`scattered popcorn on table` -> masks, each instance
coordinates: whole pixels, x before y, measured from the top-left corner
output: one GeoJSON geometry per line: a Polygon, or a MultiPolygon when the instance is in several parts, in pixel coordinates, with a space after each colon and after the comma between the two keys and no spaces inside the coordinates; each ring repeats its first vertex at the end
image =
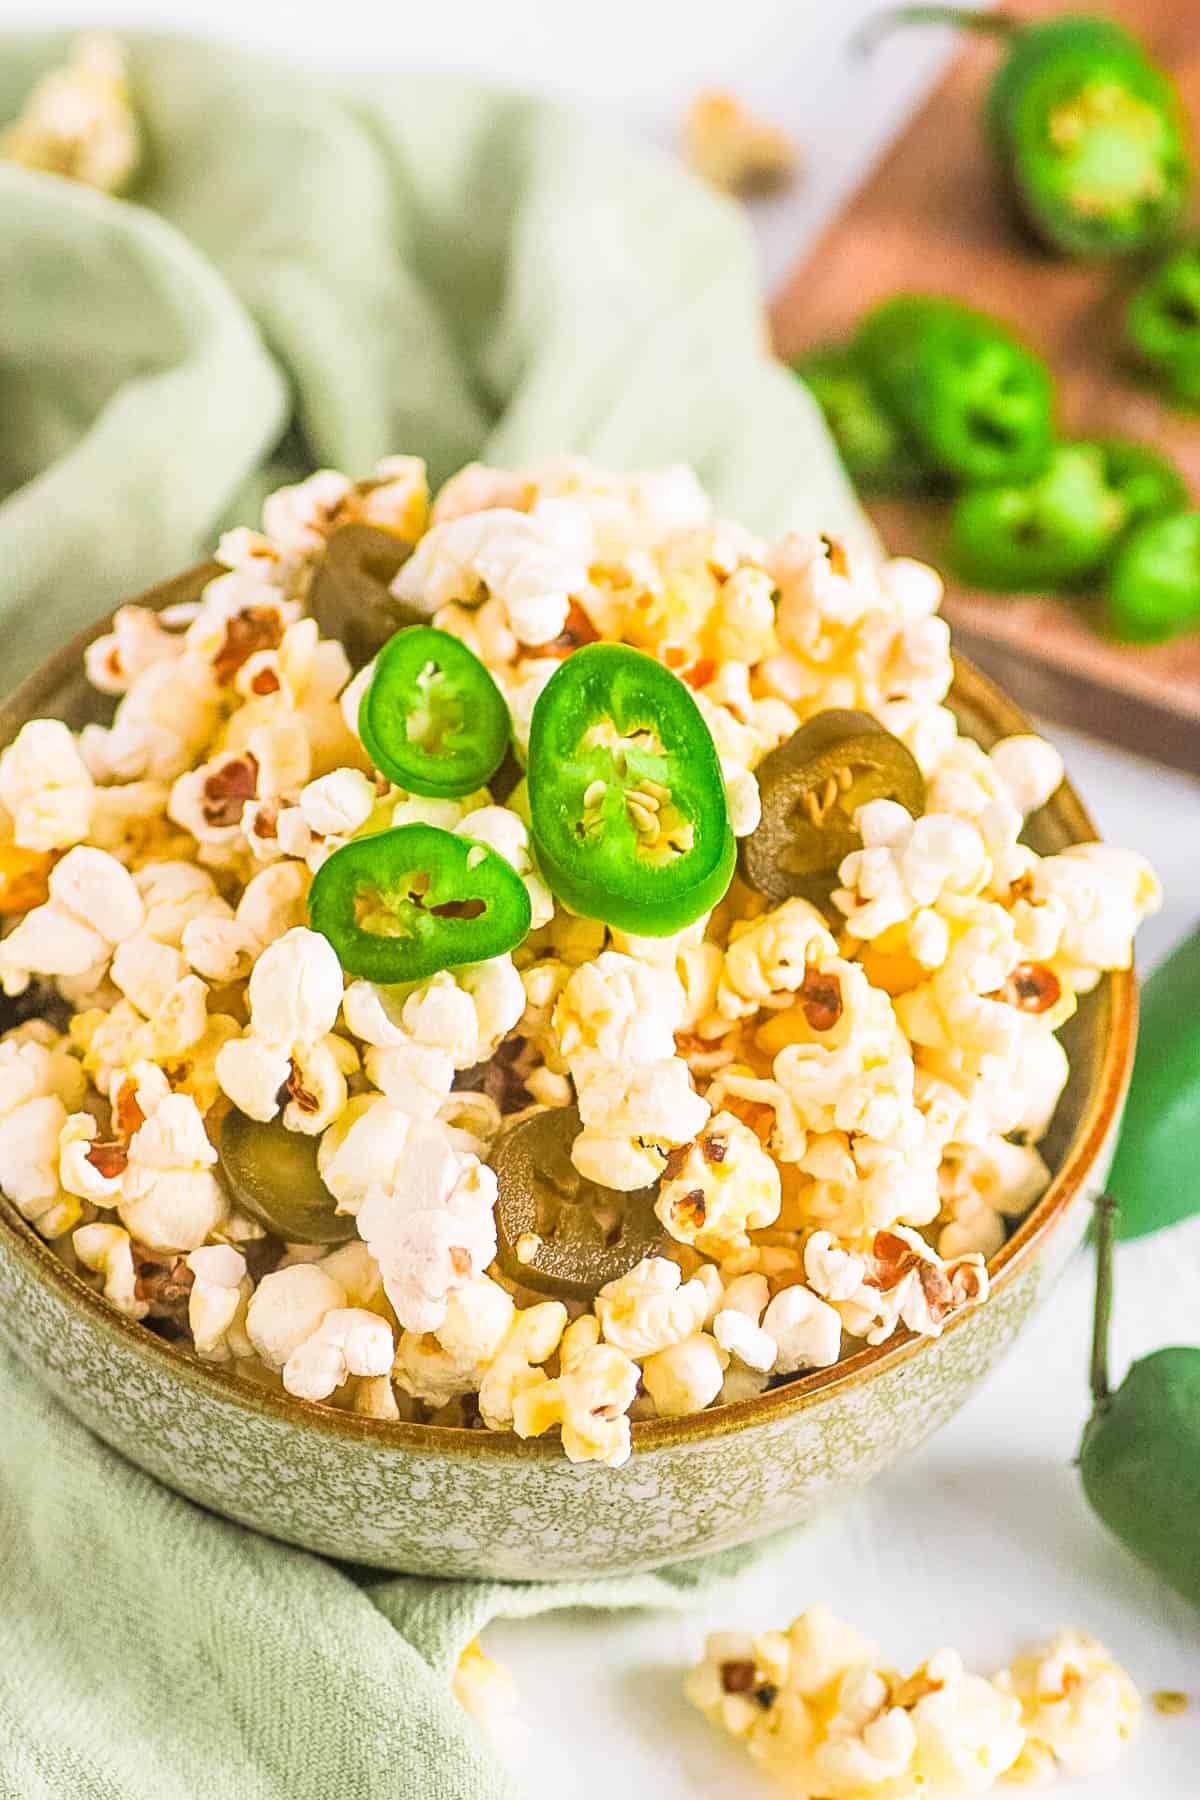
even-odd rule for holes
{"type": "Polygon", "coordinates": [[[0,157],[33,169],[71,178],[109,194],[123,191],[135,173],[142,155],[141,134],[130,98],[124,52],[117,41],[103,34],[95,34],[78,39],[67,62],[45,74],[33,89],[19,118],[0,135],[0,157]]]}
{"type": "MultiPolygon", "coordinates": [[[[616,476],[567,456],[516,472],[470,465],[431,499],[420,459],[393,457],[360,483],[324,469],[268,498],[261,529],[225,533],[215,576],[186,608],[122,607],[85,655],[88,678],[112,706],[106,724],[31,720],[0,753],[0,984],[8,1005],[46,1014],[0,1035],[0,1187],[29,1222],[115,1309],[240,1375],[361,1416],[559,1437],[572,1461],[625,1462],[634,1421],[735,1404],[906,1331],[933,1338],[988,1295],[988,1263],[1052,1178],[1039,1150],[1070,1069],[1056,1032],[1105,970],[1129,967],[1134,930],[1161,900],[1152,870],[1133,852],[1087,843],[1042,858],[1020,836],[1063,779],[1057,750],[1028,733],[984,749],[961,734],[946,701],[953,673],[937,575],[907,558],[874,563],[816,535],[767,544],[718,517],[690,469],[616,476]],[[563,906],[539,867],[520,768],[457,797],[412,793],[375,768],[359,734],[360,701],[371,679],[305,610],[331,537],[346,523],[414,545],[392,582],[392,602],[457,638],[484,662],[509,710],[518,765],[539,694],[574,650],[606,640],[642,649],[687,686],[714,747],[731,833],[745,839],[761,827],[760,764],[816,712],[865,708],[916,758],[927,792],[919,818],[888,797],[845,804],[849,842],[823,908],[800,896],[771,901],[736,875],[723,899],[664,936],[640,935],[563,906]],[[529,895],[530,933],[507,952],[394,985],[351,974],[309,917],[310,888],[340,847],[400,825],[435,826],[504,861],[529,895]],[[219,1153],[228,1118],[271,1142],[328,1203],[319,1244],[244,1209],[219,1153]],[[497,1175],[510,1134],[545,1113],[563,1115],[562,1183],[508,1244],[497,1175]],[[629,1207],[639,1247],[589,1284],[539,1287],[538,1260],[573,1206],[576,1184],[607,1254],[629,1207]]],[[[1098,1649],[1070,1638],[1012,1669],[1009,1697],[936,1658],[906,1704],[846,1632],[815,1615],[789,1639],[794,1668],[824,1660],[814,1739],[808,1690],[787,1682],[751,1643],[714,1710],[813,1772],[816,1793],[909,1796],[960,1770],[1082,1768],[1083,1741],[1123,1735],[1134,1703],[1098,1649]]],[[[625,798],[638,839],[657,845],[670,789],[642,776],[625,798]]],[[[813,796],[818,816],[854,783],[813,796]]]]}
{"type": "Polygon", "coordinates": [[[753,194],[779,188],[792,180],[797,164],[797,150],[789,134],[779,127],[755,117],[733,93],[713,90],[700,94],[689,109],[685,127],[685,151],[690,166],[713,185],[736,194],[753,194]]]}
{"type": "Polygon", "coordinates": [[[707,1640],[704,1660],[686,1676],[686,1696],[714,1724],[741,1741],[765,1772],[802,1800],[954,1800],[957,1796],[990,1792],[1000,1783],[1046,1785],[1058,1775],[1095,1773],[1111,1767],[1136,1730],[1141,1703],[1130,1681],[1096,1640],[1070,1631],[1016,1660],[991,1680],[968,1673],[955,1650],[940,1650],[907,1677],[881,1664],[877,1647],[820,1605],[799,1616],[787,1631],[713,1633],[707,1640]]]}
{"type": "Polygon", "coordinates": [[[455,1699],[474,1720],[495,1752],[510,1766],[520,1766],[528,1752],[529,1728],[517,1713],[518,1698],[515,1680],[507,1666],[486,1655],[476,1637],[461,1653],[452,1678],[452,1691],[455,1699]]]}

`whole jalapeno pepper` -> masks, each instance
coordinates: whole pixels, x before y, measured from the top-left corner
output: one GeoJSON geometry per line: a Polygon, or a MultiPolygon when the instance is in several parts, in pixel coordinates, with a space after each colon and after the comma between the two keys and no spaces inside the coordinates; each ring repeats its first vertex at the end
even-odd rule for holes
{"type": "Polygon", "coordinates": [[[662,1246],[663,1229],[653,1210],[657,1188],[626,1192],[606,1188],[582,1176],[571,1161],[571,1148],[582,1127],[577,1107],[572,1106],[537,1112],[500,1137],[490,1157],[497,1176],[497,1259],[506,1276],[536,1291],[564,1299],[587,1300],[662,1246]]]}
{"type": "Polygon", "coordinates": [[[1200,1347],[1166,1347],[1135,1362],[1117,1390],[1110,1388],[1108,1344],[1112,1298],[1115,1201],[1107,1195],[1099,1202],[1097,1225],[1097,1276],[1091,1378],[1094,1411],[1083,1436],[1078,1461],[1083,1488],[1094,1510],[1113,1535],[1179,1593],[1200,1607],[1200,1347]]]}
{"type": "Polygon", "coordinates": [[[386,985],[420,981],[442,970],[490,959],[516,947],[530,931],[531,905],[527,888],[508,862],[492,848],[434,826],[414,823],[350,841],[328,857],[315,874],[308,896],[309,924],[329,940],[346,972],[386,985]]]}
{"type": "Polygon", "coordinates": [[[485,785],[504,759],[511,737],[511,719],[505,700],[487,668],[464,643],[447,632],[427,625],[413,625],[395,634],[379,653],[372,676],[360,704],[358,721],[361,738],[376,767],[398,786],[417,795],[454,798],[470,794],[485,785]]]}
{"type": "Polygon", "coordinates": [[[792,370],[807,386],[820,407],[842,461],[855,487],[864,494],[878,495],[911,491],[928,480],[928,470],[917,448],[880,399],[851,345],[831,345],[805,354],[791,363],[792,370]]]}
{"type": "Polygon", "coordinates": [[[1153,1233],[1200,1211],[1200,932],[1197,928],[1151,974],[1142,985],[1137,1049],[1130,1088],[1109,1182],[1122,1200],[1116,1228],[1123,1239],[1153,1233]]]}
{"type": "Polygon", "coordinates": [[[574,911],[642,936],[671,935],[710,910],[725,893],[734,869],[736,847],[728,819],[722,772],[711,734],[687,685],[649,655],[622,645],[597,643],[572,652],[550,679],[534,706],[529,740],[528,789],[532,840],[543,875],[558,898],[574,911]]]}
{"type": "Polygon", "coordinates": [[[982,483],[1027,480],[1039,472],[1048,461],[1053,433],[1053,386],[1047,366],[1002,323],[949,297],[906,293],[883,303],[864,317],[854,343],[873,384],[932,466],[957,480],[982,483]]]}
{"type": "Polygon", "coordinates": [[[333,531],[315,568],[307,598],[308,609],[324,635],[341,642],[354,669],[365,666],[397,630],[416,621],[420,615],[390,592],[391,582],[412,551],[413,545],[393,531],[352,520],[333,531]]]}
{"type": "Polygon", "coordinates": [[[1158,643],[1184,630],[1200,628],[1200,511],[1173,513],[1151,520],[1137,529],[1121,548],[1111,572],[1108,600],[1108,620],[1115,635],[1126,642],[1158,643]]]}
{"type": "Polygon", "coordinates": [[[1126,332],[1130,344],[1139,359],[1159,377],[1174,396],[1189,402],[1200,400],[1200,238],[1179,247],[1145,277],[1132,294],[1126,309],[1126,332]]]}
{"type": "Polygon", "coordinates": [[[907,24],[946,24],[1001,37],[1009,51],[991,83],[986,110],[986,132],[1002,181],[1022,221],[1050,248],[1070,257],[1101,257],[1138,252],[1165,240],[1183,214],[1191,185],[1186,123],[1178,93],[1168,74],[1153,62],[1137,37],[1112,21],[1086,14],[1068,14],[1033,24],[994,12],[976,14],[957,7],[917,5],[887,13],[869,32],[907,24]]]}
{"type": "Polygon", "coordinates": [[[1080,443],[1057,445],[1044,472],[1025,484],[1003,484],[966,490],[956,503],[951,522],[951,556],[957,575],[970,583],[990,589],[1019,592],[1070,585],[1098,569],[1126,519],[1125,503],[1106,480],[1104,459],[1098,447],[1080,443]]]}
{"type": "Polygon", "coordinates": [[[852,819],[857,808],[872,799],[894,799],[915,816],[924,811],[925,785],[921,770],[907,747],[869,714],[847,709],[832,709],[813,715],[787,740],[770,753],[756,769],[762,808],[759,826],[741,843],[740,868],[746,882],[774,903],[799,895],[824,905],[837,881],[837,871],[845,856],[862,845],[852,819]]]}
{"type": "Polygon", "coordinates": [[[319,1138],[287,1130],[279,1118],[265,1123],[250,1118],[235,1109],[226,1114],[221,1126],[218,1150],[220,1171],[238,1206],[269,1231],[288,1242],[311,1244],[336,1244],[349,1240],[356,1232],[353,1216],[337,1212],[337,1203],[318,1173],[319,1138]]]}

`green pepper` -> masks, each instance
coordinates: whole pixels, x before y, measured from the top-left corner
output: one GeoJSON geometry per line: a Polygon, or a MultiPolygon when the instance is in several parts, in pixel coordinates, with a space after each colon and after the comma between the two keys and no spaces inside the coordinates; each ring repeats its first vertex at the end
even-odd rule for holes
{"type": "Polygon", "coordinates": [[[876,307],[861,321],[855,347],[874,385],[895,416],[901,420],[927,463],[957,479],[970,482],[1015,482],[1034,477],[1048,462],[1053,432],[1053,388],[1048,368],[1003,323],[945,296],[903,294],[876,307]]]}
{"type": "Polygon", "coordinates": [[[574,911],[640,935],[659,936],[675,933],[712,908],[728,889],[737,851],[728,819],[722,773],[711,734],[688,687],[648,654],[624,646],[597,642],[569,655],[541,692],[533,710],[529,743],[528,788],[533,843],[544,878],[560,900],[574,911]]]}
{"type": "Polygon", "coordinates": [[[582,1176],[571,1161],[570,1150],[582,1127],[577,1107],[572,1106],[537,1112],[500,1137],[491,1158],[497,1178],[497,1261],[509,1278],[539,1292],[565,1299],[586,1300],[662,1247],[663,1229],[654,1212],[657,1187],[630,1192],[608,1189],[582,1176]]]}
{"type": "Polygon", "coordinates": [[[742,842],[740,856],[743,878],[775,904],[797,894],[824,905],[837,881],[838,869],[845,856],[862,845],[852,819],[857,808],[873,799],[894,799],[916,817],[924,811],[925,785],[921,770],[907,747],[868,713],[835,708],[811,716],[790,738],[770,753],[757,768],[762,814],[758,827],[742,842]]]}
{"type": "Polygon", "coordinates": [[[413,545],[393,532],[358,521],[345,524],[332,533],[314,571],[306,602],[323,635],[341,642],[354,669],[364,667],[397,630],[417,620],[417,613],[389,591],[396,574],[411,553],[413,545]]]}
{"type": "Polygon", "coordinates": [[[846,470],[855,486],[864,494],[884,494],[909,491],[923,484],[929,474],[921,457],[879,398],[851,346],[833,345],[804,354],[792,363],[792,370],[807,386],[820,407],[846,470]]]}
{"type": "Polygon", "coordinates": [[[1080,442],[1057,445],[1044,472],[1027,483],[972,488],[959,497],[951,521],[951,555],[956,573],[965,581],[985,588],[1018,592],[1066,586],[1096,571],[1126,521],[1126,504],[1106,479],[1105,459],[1099,447],[1080,442]]]}
{"type": "Polygon", "coordinates": [[[1136,36],[1110,20],[1085,14],[1068,14],[1033,24],[999,13],[973,13],[957,7],[917,5],[885,15],[881,26],[915,23],[947,24],[1002,37],[1009,51],[992,82],[986,109],[987,135],[1004,184],[1023,222],[1049,247],[1071,257],[1126,255],[1163,242],[1182,216],[1191,186],[1186,121],[1175,84],[1151,59],[1136,36]]]}
{"type": "Polygon", "coordinates": [[[359,732],[374,763],[393,783],[414,794],[445,798],[463,797],[485,785],[504,759],[511,738],[511,720],[505,700],[487,668],[464,643],[450,634],[427,625],[416,625],[397,632],[381,650],[359,709],[359,732]]]}
{"type": "Polygon", "coordinates": [[[1145,278],[1130,297],[1126,313],[1126,331],[1130,343],[1139,358],[1160,377],[1175,396],[1192,402],[1200,398],[1200,238],[1179,247],[1145,278]]]}
{"type": "Polygon", "coordinates": [[[1111,572],[1107,615],[1114,634],[1125,641],[1145,643],[1160,642],[1179,632],[1200,626],[1200,511],[1172,513],[1150,521],[1138,528],[1123,546],[1111,572]]]}
{"type": "Polygon", "coordinates": [[[319,1138],[287,1130],[279,1118],[268,1122],[255,1121],[235,1109],[227,1113],[222,1123],[219,1144],[219,1168],[239,1208],[286,1242],[310,1244],[336,1244],[349,1240],[356,1232],[353,1216],[337,1212],[337,1203],[318,1173],[319,1138]]]}
{"type": "Polygon", "coordinates": [[[1108,1345],[1111,1309],[1115,1202],[1108,1195],[1098,1203],[1096,1295],[1091,1377],[1094,1411],[1083,1438],[1078,1461],[1084,1490],[1095,1512],[1113,1534],[1175,1590],[1200,1607],[1200,1347],[1171,1347],[1136,1361],[1115,1393],[1110,1387],[1108,1345]]]}
{"type": "Polygon", "coordinates": [[[1137,1049],[1129,1094],[1110,1177],[1111,1187],[1120,1197],[1119,1234],[1127,1239],[1155,1232],[1200,1211],[1200,932],[1198,928],[1159,965],[1142,985],[1137,1049]]]}
{"type": "Polygon", "coordinates": [[[1141,441],[1121,438],[1098,439],[1091,445],[1100,455],[1105,485],[1119,498],[1125,511],[1118,542],[1123,540],[1136,528],[1152,519],[1187,508],[1188,487],[1178,468],[1168,457],[1141,441]]]}
{"type": "Polygon", "coordinates": [[[417,982],[445,969],[484,961],[514,949],[530,931],[531,907],[527,888],[508,862],[491,847],[433,826],[414,823],[350,841],[332,854],[315,873],[308,899],[310,925],[329,940],[347,972],[384,985],[417,982]]]}

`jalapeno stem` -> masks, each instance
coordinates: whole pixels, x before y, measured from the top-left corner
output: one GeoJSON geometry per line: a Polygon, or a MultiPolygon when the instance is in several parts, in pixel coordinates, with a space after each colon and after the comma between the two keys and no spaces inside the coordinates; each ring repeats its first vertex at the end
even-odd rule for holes
{"type": "Polygon", "coordinates": [[[1097,1412],[1106,1410],[1112,1399],[1109,1372],[1109,1349],[1110,1327],[1113,1299],[1113,1272],[1115,1229],[1118,1203],[1114,1196],[1106,1193],[1096,1202],[1096,1276],[1090,1375],[1090,1382],[1094,1406],[1097,1412]]]}
{"type": "Polygon", "coordinates": [[[1005,13],[979,12],[953,6],[935,5],[910,5],[891,9],[867,21],[851,40],[851,47],[856,54],[865,55],[874,51],[880,41],[895,29],[913,25],[940,25],[1010,39],[1025,28],[1025,22],[1005,13]]]}

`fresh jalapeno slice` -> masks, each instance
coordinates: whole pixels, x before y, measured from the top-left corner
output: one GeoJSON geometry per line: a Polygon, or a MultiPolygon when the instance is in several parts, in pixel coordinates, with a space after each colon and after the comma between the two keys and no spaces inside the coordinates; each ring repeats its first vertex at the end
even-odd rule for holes
{"type": "Polygon", "coordinates": [[[898,24],[944,24],[1001,38],[1007,52],[990,86],[986,112],[987,133],[1003,184],[1026,225],[1049,247],[1071,257],[1130,254],[1164,239],[1182,215],[1190,186],[1186,123],[1177,90],[1166,72],[1153,63],[1136,36],[1108,18],[1073,12],[1042,21],[1025,22],[1002,11],[973,12],[957,5],[905,5],[868,23],[870,40],[898,24]]]}
{"type": "Polygon", "coordinates": [[[1174,513],[1146,523],[1133,533],[1116,558],[1110,581],[1107,613],[1116,636],[1130,642],[1159,643],[1181,631],[1200,627],[1200,511],[1174,513]]]}
{"type": "Polygon", "coordinates": [[[455,799],[481,788],[503,761],[511,737],[511,720],[504,698],[486,667],[465,644],[450,634],[428,625],[413,625],[395,634],[381,651],[359,709],[359,729],[364,745],[376,766],[402,789],[425,796],[455,799]]]}
{"type": "Polygon", "coordinates": [[[577,1108],[573,1106],[535,1113],[500,1138],[491,1157],[498,1183],[497,1220],[497,1259],[506,1276],[536,1291],[564,1299],[586,1300],[662,1246],[663,1229],[653,1210],[658,1188],[619,1193],[584,1178],[571,1162],[571,1147],[582,1126],[577,1108]]]}
{"type": "Polygon", "coordinates": [[[1200,385],[1200,238],[1175,250],[1139,284],[1128,304],[1125,321],[1128,338],[1137,355],[1171,385],[1193,393],[1200,385]]]}
{"type": "Polygon", "coordinates": [[[794,373],[808,387],[821,410],[849,476],[862,494],[885,494],[911,491],[928,478],[928,472],[916,447],[879,398],[851,345],[831,345],[799,357],[791,364],[794,373]]]}
{"type": "Polygon", "coordinates": [[[353,840],[334,852],[316,872],[308,898],[310,925],[329,940],[346,971],[384,985],[420,981],[444,969],[490,959],[514,948],[529,932],[532,908],[526,887],[509,863],[492,848],[433,826],[416,823],[353,840]]]}
{"type": "Polygon", "coordinates": [[[415,621],[420,615],[390,592],[391,583],[414,546],[394,532],[354,520],[334,530],[314,571],[307,604],[323,635],[341,642],[354,669],[364,667],[397,630],[415,621]]]}
{"type": "Polygon", "coordinates": [[[1145,443],[1134,439],[1111,438],[1096,440],[1093,447],[1099,453],[1106,485],[1120,500],[1124,510],[1121,532],[1122,538],[1151,519],[1187,509],[1188,489],[1181,472],[1169,458],[1145,443]]]}
{"type": "Polygon", "coordinates": [[[281,1119],[261,1123],[234,1109],[227,1114],[221,1126],[218,1150],[220,1170],[237,1205],[270,1232],[290,1243],[331,1244],[345,1242],[356,1234],[353,1216],[336,1212],[336,1200],[319,1176],[317,1160],[320,1139],[285,1129],[281,1119]]]}
{"type": "Polygon", "coordinates": [[[827,901],[843,858],[862,844],[852,820],[857,807],[880,798],[895,800],[916,817],[925,810],[925,783],[919,767],[907,747],[867,713],[833,708],[810,717],[788,740],[769,754],[756,770],[763,814],[757,829],[741,843],[741,872],[748,883],[774,903],[798,895],[820,902],[827,901]]]}
{"type": "Polygon", "coordinates": [[[559,899],[574,911],[640,935],[659,936],[675,933],[712,908],[728,888],[737,853],[728,820],[723,781],[714,742],[692,695],[681,680],[648,655],[624,646],[605,643],[586,646],[570,655],[551,678],[534,706],[529,743],[528,788],[533,841],[542,874],[559,899]]]}
{"type": "Polygon", "coordinates": [[[965,305],[942,296],[901,295],[874,309],[861,323],[855,345],[867,371],[890,410],[903,422],[929,463],[964,482],[1024,481],[1038,472],[1049,458],[1053,421],[1053,388],[1048,368],[1005,325],[965,305]]]}
{"type": "Polygon", "coordinates": [[[1045,471],[1030,482],[968,489],[957,501],[951,522],[951,554],[956,571],[963,580],[991,589],[1022,591],[1059,587],[1076,581],[1098,569],[1127,519],[1124,501],[1107,483],[1104,458],[1098,446],[1065,444],[1057,446],[1045,471]]]}

